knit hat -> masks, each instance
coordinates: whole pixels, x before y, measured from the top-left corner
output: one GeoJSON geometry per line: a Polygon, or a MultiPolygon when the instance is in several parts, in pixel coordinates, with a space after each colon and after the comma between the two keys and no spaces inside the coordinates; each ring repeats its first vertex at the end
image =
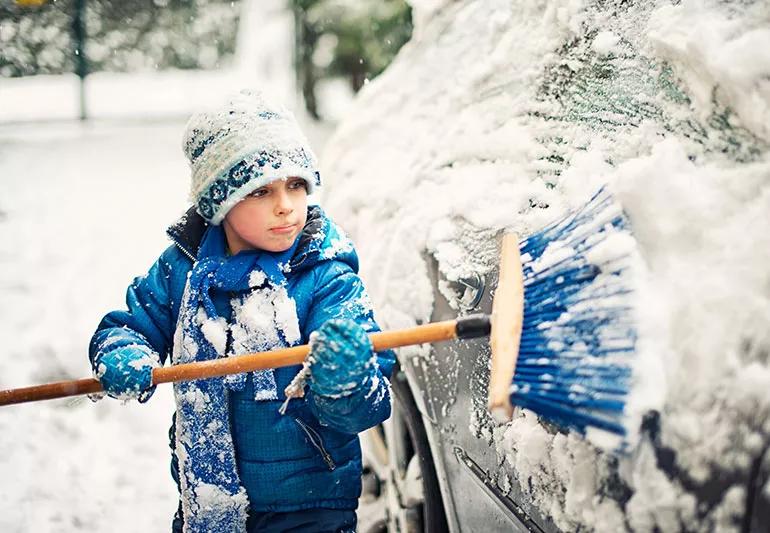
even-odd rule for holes
{"type": "Polygon", "coordinates": [[[182,146],[191,166],[191,182],[190,199],[195,203],[198,213],[212,224],[218,225],[233,206],[253,191],[277,179],[299,177],[306,181],[309,194],[320,184],[320,175],[317,169],[317,160],[291,112],[276,102],[270,102],[261,92],[244,90],[229,99],[224,106],[193,115],[187,124],[182,146]]]}

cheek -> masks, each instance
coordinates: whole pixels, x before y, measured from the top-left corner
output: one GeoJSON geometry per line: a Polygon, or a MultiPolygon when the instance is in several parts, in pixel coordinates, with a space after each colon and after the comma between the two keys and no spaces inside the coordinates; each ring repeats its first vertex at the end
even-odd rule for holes
{"type": "Polygon", "coordinates": [[[308,208],[307,194],[303,192],[301,196],[295,200],[294,204],[294,208],[295,212],[299,215],[297,218],[300,223],[300,226],[304,226],[307,219],[307,206],[308,208]]]}
{"type": "Polygon", "coordinates": [[[266,230],[266,222],[268,219],[261,206],[255,202],[241,202],[234,207],[228,214],[228,221],[237,232],[242,235],[252,235],[257,234],[266,230]]]}

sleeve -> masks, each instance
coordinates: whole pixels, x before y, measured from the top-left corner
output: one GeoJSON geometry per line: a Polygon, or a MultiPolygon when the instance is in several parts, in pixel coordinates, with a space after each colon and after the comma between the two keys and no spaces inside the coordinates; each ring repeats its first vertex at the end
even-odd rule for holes
{"type": "Polygon", "coordinates": [[[101,355],[114,349],[130,345],[137,345],[150,349],[158,358],[158,363],[163,364],[171,348],[174,328],[169,291],[169,281],[172,268],[170,262],[174,247],[169,247],[152,266],[146,275],[135,278],[126,293],[126,309],[113,311],[104,316],[93,335],[89,347],[89,358],[93,369],[101,355]]]}
{"type": "MultiPolygon", "coordinates": [[[[321,423],[344,433],[355,434],[377,425],[389,417],[391,408],[389,379],[395,362],[395,354],[391,349],[376,353],[377,364],[373,367],[372,372],[365,384],[348,396],[333,398],[317,395],[307,388],[305,397],[315,415],[321,423]]],[[[371,303],[362,281],[349,265],[336,261],[320,277],[306,324],[306,331],[315,331],[327,320],[334,318],[342,318],[354,320],[368,333],[381,331],[374,319],[371,303]]]]}

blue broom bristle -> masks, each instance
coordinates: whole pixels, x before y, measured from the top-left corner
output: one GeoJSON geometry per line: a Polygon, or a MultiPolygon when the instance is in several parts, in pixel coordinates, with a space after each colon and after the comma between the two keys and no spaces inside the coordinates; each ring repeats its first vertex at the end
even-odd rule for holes
{"type": "Polygon", "coordinates": [[[511,390],[511,403],[533,410],[541,417],[565,429],[573,429],[584,435],[589,428],[596,428],[623,437],[627,435],[627,418],[624,413],[630,391],[637,336],[634,299],[640,260],[629,222],[621,208],[606,189],[602,188],[582,207],[519,243],[524,275],[524,316],[519,356],[511,390]]]}

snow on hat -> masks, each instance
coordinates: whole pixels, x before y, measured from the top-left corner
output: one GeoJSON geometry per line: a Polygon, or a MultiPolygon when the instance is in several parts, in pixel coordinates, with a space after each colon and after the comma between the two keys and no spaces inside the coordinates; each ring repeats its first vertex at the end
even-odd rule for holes
{"type": "Polygon", "coordinates": [[[263,94],[257,91],[244,90],[229,99],[225,105],[213,110],[196,113],[188,122],[183,141],[183,149],[190,163],[192,172],[190,198],[196,205],[197,211],[212,224],[218,225],[233,206],[253,191],[277,179],[299,177],[306,181],[309,194],[320,184],[320,175],[317,169],[317,160],[292,113],[277,103],[268,101],[263,94]]]}

